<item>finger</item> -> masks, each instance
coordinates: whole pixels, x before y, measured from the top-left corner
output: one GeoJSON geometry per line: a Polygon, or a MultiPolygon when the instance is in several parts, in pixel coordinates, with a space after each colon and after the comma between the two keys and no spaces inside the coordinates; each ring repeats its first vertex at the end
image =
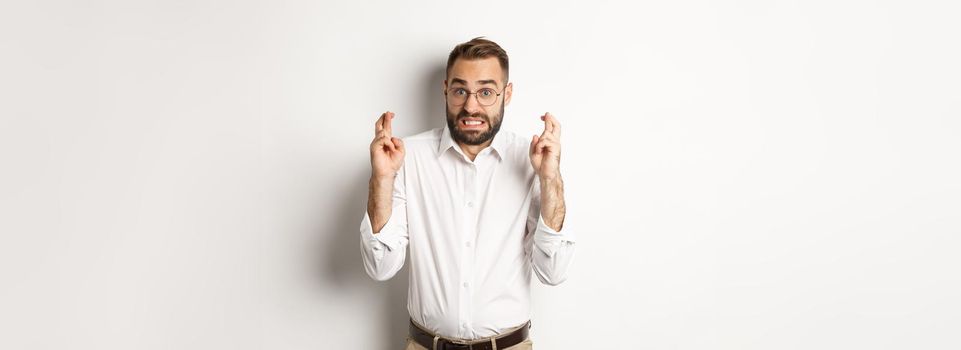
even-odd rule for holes
{"type": "Polygon", "coordinates": [[[388,111],[387,114],[385,122],[384,131],[385,129],[387,137],[392,137],[392,124],[391,122],[394,117],[394,113],[388,111]]]}
{"type": "Polygon", "coordinates": [[[545,121],[544,129],[541,135],[540,134],[540,138],[543,138],[550,134],[548,122],[545,117],[545,115],[542,115],[540,118],[545,121]]]}
{"type": "Polygon", "coordinates": [[[536,150],[537,148],[538,152],[547,153],[551,153],[556,152],[557,148],[557,144],[548,140],[542,140],[536,145],[536,150]]]}
{"type": "Polygon", "coordinates": [[[539,140],[539,136],[537,135],[533,135],[532,141],[530,145],[530,154],[534,154],[536,150],[536,146],[539,140]]]}
{"type": "Polygon", "coordinates": [[[399,150],[399,151],[403,152],[405,151],[405,147],[403,142],[401,138],[396,137],[392,137],[392,139],[395,149],[399,150]]]}
{"type": "Polygon", "coordinates": [[[541,118],[545,123],[545,131],[551,133],[553,133],[553,128],[554,126],[552,122],[550,113],[548,112],[541,116],[541,118]]]}
{"type": "Polygon", "coordinates": [[[543,137],[539,137],[539,142],[544,145],[549,145],[555,148],[559,148],[560,147],[560,143],[557,139],[555,135],[551,134],[549,134],[543,137]]]}
{"type": "Polygon", "coordinates": [[[372,151],[381,152],[392,151],[391,145],[389,145],[389,140],[384,137],[377,137],[372,141],[371,146],[372,151]]]}
{"type": "Polygon", "coordinates": [[[383,140],[384,145],[393,152],[397,152],[397,149],[395,145],[392,141],[391,137],[387,136],[384,136],[382,140],[383,140]]]}
{"type": "Polygon", "coordinates": [[[545,133],[545,135],[542,135],[538,137],[538,142],[542,143],[547,142],[553,142],[554,140],[554,135],[550,133],[545,133]]]}
{"type": "Polygon", "coordinates": [[[385,111],[375,123],[375,133],[381,131],[383,128],[383,122],[387,114],[385,111]]]}
{"type": "Polygon", "coordinates": [[[547,113],[548,119],[550,120],[551,124],[552,132],[555,136],[559,137],[560,136],[561,126],[559,121],[553,114],[549,113],[547,113]]]}
{"type": "Polygon", "coordinates": [[[540,136],[539,139],[542,140],[551,138],[553,135],[551,132],[545,129],[541,136],[540,134],[540,136]]]}

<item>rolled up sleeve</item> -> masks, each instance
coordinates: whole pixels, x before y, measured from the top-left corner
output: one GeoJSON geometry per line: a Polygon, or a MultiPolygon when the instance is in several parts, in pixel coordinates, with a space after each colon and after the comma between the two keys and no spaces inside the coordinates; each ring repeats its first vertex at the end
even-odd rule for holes
{"type": "Polygon", "coordinates": [[[535,196],[536,203],[532,203],[531,214],[528,219],[528,224],[534,229],[533,236],[532,264],[535,273],[540,281],[545,284],[555,286],[567,280],[567,271],[573,260],[576,244],[574,233],[565,227],[560,231],[550,228],[545,222],[540,212],[539,198],[535,196]]]}

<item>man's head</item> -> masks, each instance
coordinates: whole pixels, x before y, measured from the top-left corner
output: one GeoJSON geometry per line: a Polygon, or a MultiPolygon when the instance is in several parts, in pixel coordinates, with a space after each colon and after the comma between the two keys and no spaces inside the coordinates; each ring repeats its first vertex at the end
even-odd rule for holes
{"type": "Polygon", "coordinates": [[[500,46],[492,41],[479,37],[458,45],[451,51],[447,65],[447,78],[444,82],[447,122],[453,139],[458,142],[470,145],[480,145],[490,141],[500,129],[503,117],[505,105],[509,104],[512,94],[512,84],[508,82],[508,56],[500,46]],[[469,125],[477,121],[481,121],[481,125],[469,125]]]}

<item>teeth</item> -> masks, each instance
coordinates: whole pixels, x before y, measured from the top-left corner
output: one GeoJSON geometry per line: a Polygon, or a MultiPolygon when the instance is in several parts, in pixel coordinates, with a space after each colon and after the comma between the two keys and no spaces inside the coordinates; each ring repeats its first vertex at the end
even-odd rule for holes
{"type": "Polygon", "coordinates": [[[480,121],[465,121],[464,123],[467,125],[479,125],[483,123],[480,121]]]}

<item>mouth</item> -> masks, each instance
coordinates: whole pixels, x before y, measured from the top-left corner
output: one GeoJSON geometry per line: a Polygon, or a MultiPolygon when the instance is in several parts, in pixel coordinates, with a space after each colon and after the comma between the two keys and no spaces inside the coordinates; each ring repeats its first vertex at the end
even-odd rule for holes
{"type": "Polygon", "coordinates": [[[468,130],[477,130],[484,129],[487,124],[484,120],[475,118],[464,118],[459,121],[460,128],[468,130]]]}

